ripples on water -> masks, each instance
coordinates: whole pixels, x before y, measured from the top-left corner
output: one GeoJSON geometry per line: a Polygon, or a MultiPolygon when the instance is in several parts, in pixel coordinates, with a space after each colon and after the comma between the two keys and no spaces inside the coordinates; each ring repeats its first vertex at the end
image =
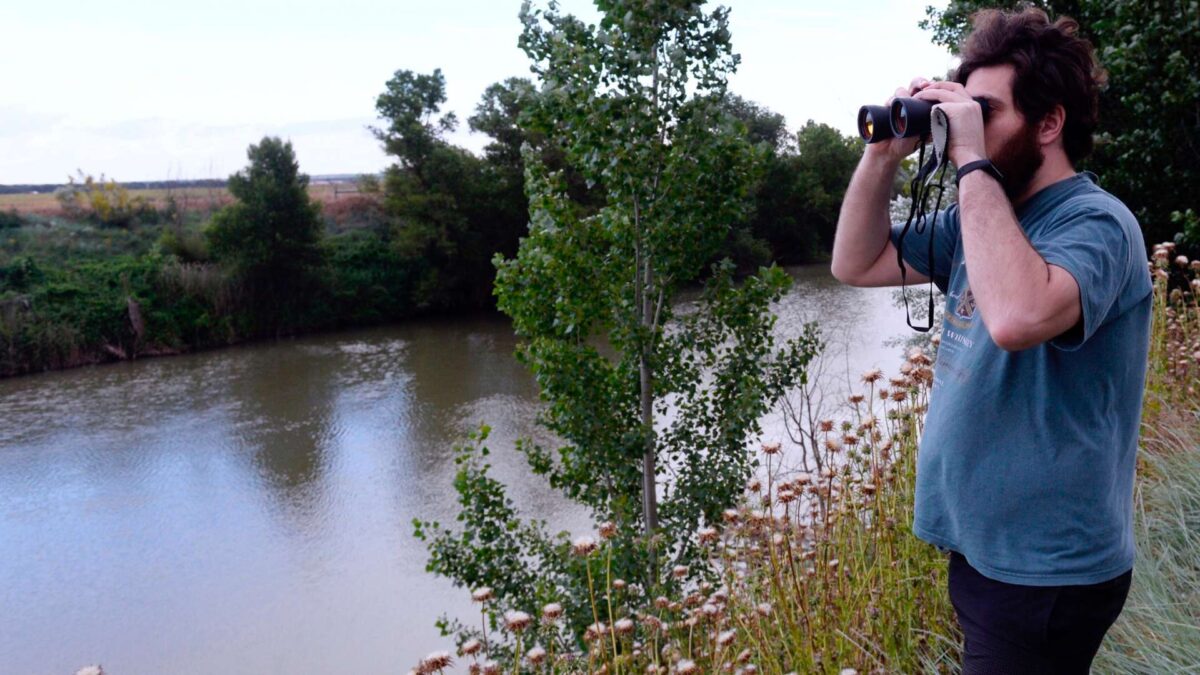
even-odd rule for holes
{"type": "MultiPolygon", "coordinates": [[[[65,673],[98,661],[113,675],[139,673],[396,672],[435,648],[450,648],[432,626],[440,611],[474,617],[466,592],[424,572],[425,551],[411,536],[412,518],[454,521],[453,445],[482,423],[490,424],[493,472],[524,512],[576,533],[588,527],[586,515],[533,478],[512,446],[519,436],[553,442],[534,424],[538,403],[533,380],[512,356],[515,341],[502,317],[429,321],[0,381],[0,672],[65,673]]],[[[826,365],[832,392],[870,366],[894,370],[897,352],[882,341],[906,328],[887,290],[848,289],[832,279],[824,268],[796,268],[797,286],[778,306],[780,336],[796,335],[805,321],[820,320],[833,349],[826,365]]],[[[784,436],[777,412],[763,419],[766,437],[784,436]]]]}

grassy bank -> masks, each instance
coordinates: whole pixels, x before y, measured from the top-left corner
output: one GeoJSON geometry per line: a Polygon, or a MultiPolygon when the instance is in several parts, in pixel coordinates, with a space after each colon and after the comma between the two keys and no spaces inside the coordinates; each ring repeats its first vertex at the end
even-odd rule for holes
{"type": "MultiPolygon", "coordinates": [[[[434,652],[413,670],[419,673],[439,672],[454,660],[471,672],[594,672],[617,673],[957,672],[960,638],[945,590],[946,558],[910,533],[916,448],[932,379],[930,356],[912,353],[893,379],[877,372],[863,373],[862,390],[849,398],[845,420],[816,420],[796,466],[785,466],[778,444],[763,445],[764,477],[750,481],[741,505],[695,535],[707,550],[713,575],[674,594],[644,593],[607,574],[612,554],[600,525],[600,541],[580,540],[575,547],[596,586],[587,609],[596,621],[581,635],[570,635],[561,625],[563,610],[556,604],[498,615],[488,589],[475,589],[483,614],[495,620],[480,631],[461,634],[458,657],[434,652]]],[[[1137,482],[1135,525],[1139,552],[1132,590],[1125,611],[1105,642],[1095,664],[1097,672],[1130,673],[1187,672],[1200,667],[1200,397],[1196,391],[1200,349],[1200,269],[1161,247],[1155,258],[1155,316],[1137,482]]]]}
{"type": "Polygon", "coordinates": [[[342,327],[368,325],[408,317],[422,311],[412,280],[414,261],[402,257],[391,243],[378,199],[361,196],[343,197],[322,205],[324,232],[317,288],[306,295],[298,310],[283,323],[263,321],[243,281],[208,253],[203,230],[218,202],[197,201],[187,208],[145,211],[154,215],[117,227],[86,218],[6,211],[0,232],[0,376],[197,350],[268,337],[342,327]]]}

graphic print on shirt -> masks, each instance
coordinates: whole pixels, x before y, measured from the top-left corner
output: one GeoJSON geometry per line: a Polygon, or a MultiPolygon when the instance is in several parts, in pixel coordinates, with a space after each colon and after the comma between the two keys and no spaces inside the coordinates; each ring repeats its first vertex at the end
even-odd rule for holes
{"type": "Polygon", "coordinates": [[[953,303],[953,310],[947,313],[946,318],[947,323],[963,331],[970,330],[973,325],[977,307],[974,296],[969,286],[965,286],[961,291],[952,291],[947,295],[953,303]]]}

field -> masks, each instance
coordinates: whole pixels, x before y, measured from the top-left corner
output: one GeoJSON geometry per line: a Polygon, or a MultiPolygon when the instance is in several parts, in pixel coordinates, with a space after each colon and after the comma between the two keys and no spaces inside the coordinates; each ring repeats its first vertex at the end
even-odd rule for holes
{"type": "MultiPolygon", "coordinates": [[[[165,207],[169,196],[173,195],[183,212],[211,212],[231,202],[233,198],[224,187],[182,187],[184,188],[136,189],[128,190],[131,197],[142,197],[152,203],[157,210],[165,207]]],[[[62,217],[64,213],[61,205],[52,192],[40,193],[0,194],[0,211],[14,210],[21,214],[48,217],[62,217]]],[[[318,184],[310,184],[308,190],[310,197],[325,204],[356,195],[355,183],[349,182],[330,183],[323,182],[318,184]]]]}

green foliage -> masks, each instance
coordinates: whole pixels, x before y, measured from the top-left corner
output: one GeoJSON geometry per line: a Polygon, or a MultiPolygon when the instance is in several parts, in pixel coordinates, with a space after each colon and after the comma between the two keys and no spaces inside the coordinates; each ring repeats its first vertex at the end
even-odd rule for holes
{"type": "MultiPolygon", "coordinates": [[[[624,1],[598,3],[604,18],[593,27],[557,10],[522,7],[522,44],[544,86],[522,119],[543,133],[592,194],[593,204],[573,198],[567,170],[553,166],[529,143],[523,155],[532,222],[514,259],[497,258],[496,296],[522,340],[518,356],[534,373],[545,407],[539,421],[563,443],[559,448],[520,443],[532,469],[599,519],[613,523],[607,570],[644,594],[678,583],[660,575],[664,564],[700,562],[689,535],[734,502],[754,463],[746,447],[759,432],[757,420],[789,386],[800,379],[818,341],[812,332],[781,346],[773,343],[770,304],[780,298],[791,280],[778,268],[764,269],[738,285],[730,262],[709,267],[735,223],[746,219],[765,149],[747,142],[747,128],[725,110],[725,79],[738,62],[730,47],[727,9],[705,13],[698,2],[675,0],[653,4],[624,1]],[[698,300],[680,306],[680,293],[702,278],[708,279],[698,300]]],[[[467,585],[486,584],[502,594],[499,604],[535,611],[529,592],[512,588],[507,570],[544,580],[552,590],[543,594],[576,608],[583,606],[581,575],[589,571],[548,554],[554,543],[536,530],[523,530],[515,513],[505,509],[502,486],[477,478],[456,483],[464,509],[459,534],[444,530],[430,537],[431,569],[467,585]],[[520,531],[530,540],[521,548],[494,534],[500,530],[520,531]],[[475,516],[500,509],[504,523],[475,516]],[[466,562],[489,560],[486,570],[466,562]]]]}
{"type": "Polygon", "coordinates": [[[411,294],[410,283],[411,272],[394,248],[377,234],[370,231],[350,231],[324,241],[325,256],[329,263],[328,294],[333,305],[332,315],[338,325],[364,325],[397,319],[411,314],[412,307],[408,300],[411,294]]]}
{"type": "Polygon", "coordinates": [[[15,208],[11,208],[6,211],[0,210],[0,230],[9,229],[13,229],[21,227],[25,224],[24,218],[17,212],[15,208]]]}
{"type": "Polygon", "coordinates": [[[238,201],[215,214],[206,232],[210,248],[215,258],[229,265],[246,289],[262,327],[277,331],[298,325],[303,305],[315,288],[322,260],[320,211],[318,205],[310,201],[306,189],[309,178],[300,172],[291,143],[265,136],[260,143],[248,148],[249,167],[229,177],[228,189],[238,201]]]}
{"type": "Polygon", "coordinates": [[[397,71],[377,100],[377,113],[388,123],[385,128],[374,130],[387,152],[399,160],[384,174],[385,209],[393,224],[392,239],[400,258],[414,270],[412,303],[420,309],[439,310],[482,305],[488,297],[493,271],[489,264],[490,256],[504,245],[496,240],[506,235],[492,228],[491,191],[484,170],[484,162],[465,150],[448,143],[442,136],[458,124],[452,113],[433,121],[445,100],[444,79],[439,69],[431,75],[418,75],[406,70],[397,71]]]}
{"type": "MultiPolygon", "coordinates": [[[[1121,198],[1140,219],[1148,244],[1171,240],[1175,215],[1195,206],[1192,192],[1184,187],[1200,184],[1200,9],[1195,2],[1176,3],[1129,0],[1040,0],[1030,3],[1046,10],[1052,18],[1063,14],[1079,20],[1083,34],[1094,43],[1101,65],[1108,70],[1109,86],[1102,92],[1096,153],[1082,166],[1099,174],[1101,185],[1121,198]]],[[[932,31],[934,42],[955,50],[969,27],[969,14],[984,7],[1013,8],[1020,3],[1013,1],[953,0],[944,11],[930,7],[921,26],[932,31]]]]}

